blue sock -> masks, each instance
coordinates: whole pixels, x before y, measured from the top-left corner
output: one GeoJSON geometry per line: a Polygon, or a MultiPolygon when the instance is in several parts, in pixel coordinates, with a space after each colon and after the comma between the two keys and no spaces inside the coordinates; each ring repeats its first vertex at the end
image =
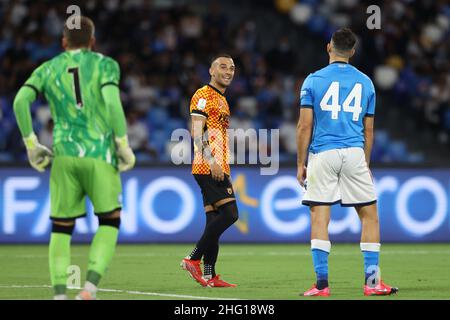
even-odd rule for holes
{"type": "Polygon", "coordinates": [[[362,251],[364,259],[365,282],[365,284],[368,284],[368,279],[371,278],[369,281],[373,284],[376,284],[378,279],[378,274],[379,256],[379,252],[367,251],[362,251]]]}
{"type": "Polygon", "coordinates": [[[317,289],[321,290],[327,287],[328,287],[328,257],[329,253],[325,251],[318,249],[311,249],[314,267],[315,272],[317,277],[317,289]]]}

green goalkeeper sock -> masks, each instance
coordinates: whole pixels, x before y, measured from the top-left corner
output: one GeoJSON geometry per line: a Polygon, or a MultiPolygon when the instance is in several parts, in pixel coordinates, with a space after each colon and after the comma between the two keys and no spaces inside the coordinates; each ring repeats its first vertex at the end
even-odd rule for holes
{"type": "Polygon", "coordinates": [[[51,233],[51,236],[49,248],[49,264],[51,280],[51,283],[54,289],[55,295],[60,295],[65,294],[66,290],[68,273],[67,275],[68,268],[70,265],[70,249],[71,235],[63,233],[51,233]]]}
{"type": "Polygon", "coordinates": [[[112,258],[114,254],[119,231],[116,227],[105,225],[100,225],[92,242],[89,256],[89,260],[87,277],[87,281],[97,286],[101,279],[105,274],[112,258]]]}

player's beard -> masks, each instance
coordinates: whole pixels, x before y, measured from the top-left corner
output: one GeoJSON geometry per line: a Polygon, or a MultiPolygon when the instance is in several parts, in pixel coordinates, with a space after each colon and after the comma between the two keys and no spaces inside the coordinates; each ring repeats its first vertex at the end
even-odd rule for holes
{"type": "Polygon", "coordinates": [[[223,77],[219,77],[216,81],[219,85],[225,89],[230,85],[233,79],[232,77],[230,80],[227,80],[223,77]]]}

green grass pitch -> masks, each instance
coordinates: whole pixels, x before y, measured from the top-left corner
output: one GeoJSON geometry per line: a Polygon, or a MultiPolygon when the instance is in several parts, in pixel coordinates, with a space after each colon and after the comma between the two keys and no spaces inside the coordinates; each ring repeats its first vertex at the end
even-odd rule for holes
{"type": "MultiPolygon", "coordinates": [[[[166,300],[219,298],[226,299],[305,299],[298,294],[309,288],[315,279],[308,244],[225,244],[220,247],[219,260],[216,269],[223,279],[238,284],[238,288],[203,288],[193,281],[179,266],[180,260],[192,249],[192,245],[181,244],[173,245],[160,244],[144,245],[131,245],[119,244],[108,273],[99,286],[105,290],[98,293],[98,299],[162,299],[166,300]]],[[[358,244],[334,244],[329,260],[330,286],[332,295],[329,299],[450,299],[450,244],[383,244],[380,258],[382,275],[386,283],[399,287],[399,293],[395,296],[366,298],[362,294],[363,270],[363,261],[358,244]]],[[[48,247],[43,245],[0,245],[1,270],[0,277],[0,299],[52,299],[52,291],[49,286],[48,262],[47,257],[48,247]]],[[[82,271],[82,279],[84,279],[89,247],[85,245],[73,245],[72,250],[72,264],[81,266],[82,271]]],[[[73,289],[69,291],[69,297],[73,298],[78,291],[73,289]]]]}

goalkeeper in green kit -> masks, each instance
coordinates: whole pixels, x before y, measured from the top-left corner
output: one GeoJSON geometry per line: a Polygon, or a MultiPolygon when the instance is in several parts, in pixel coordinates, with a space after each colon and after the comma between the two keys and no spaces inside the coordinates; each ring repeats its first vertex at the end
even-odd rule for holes
{"type": "Polygon", "coordinates": [[[119,231],[121,206],[121,182],[119,172],[129,170],[135,165],[135,157],[128,144],[126,123],[121,103],[119,89],[120,71],[117,61],[91,50],[95,43],[93,22],[89,18],[79,17],[79,25],[72,29],[65,23],[62,42],[65,52],[44,63],[35,70],[19,91],[14,102],[14,111],[27,151],[29,161],[32,167],[42,173],[51,162],[50,187],[52,231],[49,248],[49,264],[51,281],[56,299],[66,299],[67,272],[70,265],[70,243],[76,219],[86,215],[85,197],[89,196],[99,220],[99,227],[93,239],[90,250],[87,277],[84,287],[76,298],[82,300],[91,300],[96,298],[97,286],[106,271],[114,253],[119,231]],[[39,94],[43,94],[49,103],[52,118],[54,122],[52,151],[40,144],[33,130],[30,109],[31,104],[39,94]]]}

